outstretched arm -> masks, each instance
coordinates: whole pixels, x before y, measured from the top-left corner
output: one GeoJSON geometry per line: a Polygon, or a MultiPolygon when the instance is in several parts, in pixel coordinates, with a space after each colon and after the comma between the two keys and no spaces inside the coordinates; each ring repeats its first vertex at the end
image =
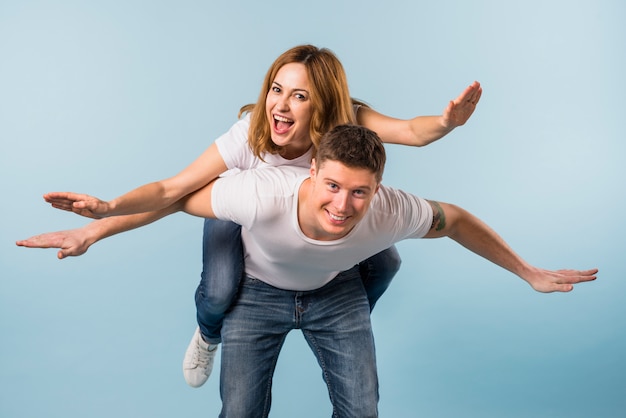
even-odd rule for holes
{"type": "Polygon", "coordinates": [[[482,86],[476,81],[469,86],[455,99],[450,101],[440,116],[420,116],[407,120],[397,119],[383,115],[370,108],[362,107],[358,110],[357,119],[358,123],[376,132],[384,142],[398,144],[414,146],[422,146],[427,145],[441,138],[457,127],[464,125],[473,113],[482,94],[482,86]]]}
{"type": "Polygon", "coordinates": [[[573,289],[574,284],[595,280],[598,269],[582,270],[559,270],[555,271],[538,268],[527,263],[494,231],[478,218],[458,206],[432,201],[430,203],[433,210],[433,224],[426,238],[434,238],[446,236],[456,241],[471,251],[483,257],[497,265],[517,275],[539,292],[567,292],[573,289]]]}
{"type": "Polygon", "coordinates": [[[103,239],[119,233],[140,227],[146,225],[179,210],[176,206],[171,206],[161,211],[107,218],[94,221],[81,228],[76,229],[40,234],[24,240],[17,241],[15,245],[31,248],[60,248],[56,256],[60,259],[73,256],[79,256],[85,253],[91,245],[103,239]]]}
{"type": "Polygon", "coordinates": [[[184,211],[193,215],[205,217],[214,217],[211,202],[212,182],[210,184],[190,195],[178,200],[172,205],[158,211],[148,212],[140,214],[117,216],[96,220],[81,228],[41,234],[16,242],[16,245],[31,248],[60,248],[56,256],[60,259],[72,256],[79,256],[85,253],[91,245],[110,236],[146,225],[178,211],[184,211]]]}
{"type": "Polygon", "coordinates": [[[112,216],[134,214],[153,211],[157,211],[172,205],[181,198],[203,187],[228,169],[215,144],[212,144],[207,150],[190,165],[174,177],[144,185],[110,201],[104,201],[92,196],[68,192],[54,192],[45,194],[43,198],[55,208],[73,212],[86,217],[97,219],[112,216]]]}

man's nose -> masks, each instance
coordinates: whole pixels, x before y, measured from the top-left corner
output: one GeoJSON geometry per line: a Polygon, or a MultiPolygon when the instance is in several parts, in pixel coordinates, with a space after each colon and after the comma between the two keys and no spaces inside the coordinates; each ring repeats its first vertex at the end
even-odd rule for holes
{"type": "Polygon", "coordinates": [[[348,194],[344,192],[341,192],[337,194],[337,195],[334,203],[337,210],[344,213],[348,205],[348,194]]]}

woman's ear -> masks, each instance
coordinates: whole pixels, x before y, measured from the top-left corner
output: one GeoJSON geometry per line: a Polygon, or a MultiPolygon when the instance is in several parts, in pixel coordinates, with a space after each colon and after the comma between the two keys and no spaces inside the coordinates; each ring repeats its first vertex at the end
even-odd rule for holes
{"type": "Polygon", "coordinates": [[[316,165],[316,161],[314,157],[311,161],[310,172],[310,177],[313,179],[315,176],[317,170],[316,165]]]}

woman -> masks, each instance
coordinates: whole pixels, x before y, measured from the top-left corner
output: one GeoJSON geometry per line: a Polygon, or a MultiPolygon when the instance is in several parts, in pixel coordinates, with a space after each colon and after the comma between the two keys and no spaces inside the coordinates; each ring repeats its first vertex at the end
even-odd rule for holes
{"type": "MultiPolygon", "coordinates": [[[[193,163],[173,177],[142,186],[108,202],[87,195],[57,192],[47,194],[43,197],[55,207],[96,219],[113,216],[139,214],[114,220],[110,218],[99,221],[97,236],[87,245],[112,234],[144,225],[163,216],[153,212],[166,208],[185,196],[201,188],[233,168],[241,170],[271,165],[297,165],[308,168],[320,137],[335,126],[347,123],[363,125],[376,132],[384,142],[416,146],[426,145],[444,136],[456,127],[464,124],[473,112],[482,92],[479,83],[474,82],[455,100],[450,102],[441,116],[422,116],[407,120],[391,118],[378,113],[350,97],[345,72],[340,62],[330,50],[302,44],[281,54],[268,70],[256,104],[243,106],[239,113],[246,116],[219,138],[193,163]]],[[[221,340],[220,331],[224,313],[234,300],[243,270],[243,250],[240,237],[240,226],[229,222],[206,219],[203,242],[203,270],[196,297],[198,327],[186,352],[183,368],[186,381],[193,387],[199,387],[208,379],[217,347],[221,340]]],[[[360,263],[360,271],[372,309],[401,265],[396,248],[392,247],[360,263]]],[[[59,258],[82,253],[66,249],[59,252],[59,258]]]]}

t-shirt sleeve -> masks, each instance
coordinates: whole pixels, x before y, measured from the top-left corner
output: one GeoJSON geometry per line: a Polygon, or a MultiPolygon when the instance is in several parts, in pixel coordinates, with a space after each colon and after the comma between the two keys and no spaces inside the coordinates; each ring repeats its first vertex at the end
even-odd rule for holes
{"type": "Polygon", "coordinates": [[[253,180],[255,172],[249,170],[230,176],[222,177],[215,181],[211,195],[211,204],[214,213],[217,219],[232,221],[249,229],[254,220],[256,209],[257,182],[253,180]]]}
{"type": "Polygon", "coordinates": [[[221,178],[216,181],[213,187],[211,197],[211,203],[214,214],[219,219],[232,221],[249,230],[257,222],[266,222],[285,212],[286,204],[295,194],[297,180],[306,177],[308,173],[306,169],[296,167],[272,168],[273,167],[243,171],[235,175],[221,178]]]}
{"type": "Polygon", "coordinates": [[[381,186],[376,196],[377,201],[373,209],[380,225],[385,225],[384,228],[396,235],[394,241],[398,241],[409,238],[421,238],[428,233],[431,227],[433,215],[432,208],[426,200],[401,190],[389,187],[381,186]]]}
{"type": "Polygon", "coordinates": [[[244,118],[235,123],[228,131],[215,140],[216,145],[220,154],[229,170],[236,169],[246,170],[254,166],[255,158],[248,144],[248,133],[250,125],[250,114],[247,114],[244,118]]]}

